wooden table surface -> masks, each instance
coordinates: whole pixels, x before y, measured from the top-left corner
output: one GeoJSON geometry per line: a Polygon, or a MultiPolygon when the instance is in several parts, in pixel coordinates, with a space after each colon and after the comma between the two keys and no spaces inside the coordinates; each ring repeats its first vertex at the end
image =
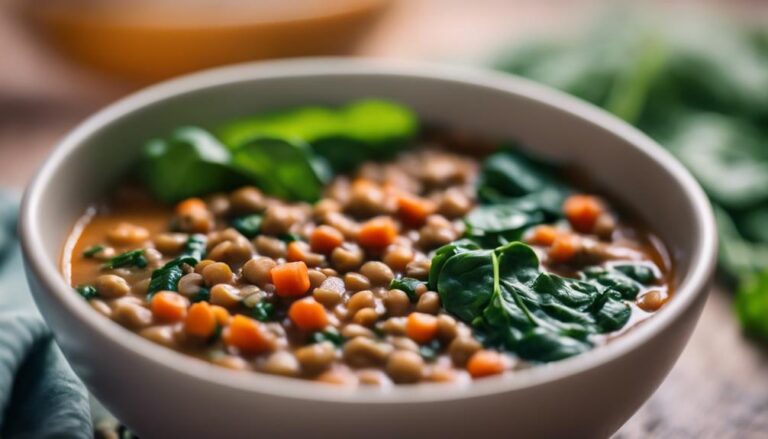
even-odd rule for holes
{"type": "MultiPolygon", "coordinates": [[[[768,349],[751,343],[742,337],[731,309],[731,294],[722,287],[714,287],[696,331],[673,371],[649,401],[617,434],[617,438],[729,438],[768,437],[768,349]]],[[[90,113],[135,88],[129,84],[116,84],[68,64],[43,48],[15,22],[0,2],[0,153],[0,188],[22,188],[57,139],[90,113]]],[[[450,60],[480,59],[501,41],[512,40],[528,33],[579,25],[601,5],[598,1],[578,0],[526,1],[488,0],[469,2],[457,0],[402,0],[391,8],[359,50],[362,55],[450,60]]],[[[768,16],[767,1],[698,1],[712,5],[719,11],[750,16],[768,16]]]]}

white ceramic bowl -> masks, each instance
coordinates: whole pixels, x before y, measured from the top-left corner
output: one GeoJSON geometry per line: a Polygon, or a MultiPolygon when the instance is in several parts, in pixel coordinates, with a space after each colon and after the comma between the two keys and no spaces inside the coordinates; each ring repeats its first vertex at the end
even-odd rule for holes
{"type": "Polygon", "coordinates": [[[356,60],[312,59],[243,65],[196,74],[149,88],[106,108],[80,125],[61,141],[29,187],[23,204],[20,227],[29,283],[40,308],[66,356],[93,394],[141,437],[294,437],[298,435],[390,437],[454,437],[487,434],[521,437],[606,437],[618,429],[658,387],[680,354],[700,314],[715,261],[716,239],[712,213],[705,195],[685,169],[653,141],[621,121],[589,105],[522,79],[486,72],[422,64],[356,60]],[[58,269],[63,240],[85,207],[110,189],[133,166],[144,141],[182,124],[209,124],[268,109],[312,103],[333,104],[371,96],[395,99],[412,106],[427,120],[500,139],[517,138],[537,152],[578,165],[641,215],[669,246],[677,271],[675,296],[658,314],[612,342],[573,358],[500,377],[487,378],[463,387],[429,384],[388,389],[346,389],[260,374],[232,372],[185,356],[145,340],[94,312],[65,282],[58,269]]]}

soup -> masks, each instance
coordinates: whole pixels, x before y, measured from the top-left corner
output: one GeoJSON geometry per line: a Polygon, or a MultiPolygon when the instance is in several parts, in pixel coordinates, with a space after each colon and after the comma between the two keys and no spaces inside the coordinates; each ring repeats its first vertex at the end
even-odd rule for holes
{"type": "Polygon", "coordinates": [[[387,101],[361,101],[339,108],[309,107],[250,117],[210,130],[188,126],[167,139],[150,141],[140,168],[142,179],[128,179],[105,201],[94,205],[77,224],[64,251],[63,269],[73,287],[99,312],[131,331],[158,344],[225,367],[344,385],[384,386],[425,382],[462,382],[502,374],[584,353],[627,331],[661,308],[672,294],[672,268],[663,245],[648,229],[609,199],[594,192],[568,168],[545,163],[511,148],[438,129],[422,129],[410,109],[387,101]]]}

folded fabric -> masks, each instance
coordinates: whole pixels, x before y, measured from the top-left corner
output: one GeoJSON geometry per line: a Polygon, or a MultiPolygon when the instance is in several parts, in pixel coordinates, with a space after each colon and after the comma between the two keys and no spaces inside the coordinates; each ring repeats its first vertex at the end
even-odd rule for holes
{"type": "Polygon", "coordinates": [[[88,392],[66,362],[33,302],[25,282],[22,261],[16,234],[16,202],[10,197],[0,193],[0,437],[7,439],[24,438],[89,438],[93,436],[88,392]]]}

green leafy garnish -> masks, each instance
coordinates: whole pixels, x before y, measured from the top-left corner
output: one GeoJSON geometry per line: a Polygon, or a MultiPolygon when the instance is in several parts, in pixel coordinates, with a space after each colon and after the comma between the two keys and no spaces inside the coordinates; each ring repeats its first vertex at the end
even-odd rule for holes
{"type": "Polygon", "coordinates": [[[426,344],[420,345],[419,349],[419,353],[426,361],[430,362],[435,360],[439,354],[441,347],[440,341],[437,339],[435,339],[430,342],[426,344]]]}
{"type": "Polygon", "coordinates": [[[75,289],[77,293],[81,295],[84,299],[89,300],[98,297],[98,293],[95,287],[91,285],[78,285],[75,289]]]}
{"type": "Polygon", "coordinates": [[[327,164],[322,158],[315,156],[308,144],[300,140],[289,140],[274,138],[257,138],[247,142],[234,151],[232,159],[233,166],[245,175],[256,181],[261,189],[270,194],[281,198],[293,200],[314,201],[320,197],[324,184],[330,180],[331,174],[327,164]]]}
{"type": "Polygon", "coordinates": [[[252,214],[233,219],[230,225],[247,238],[251,239],[257,236],[260,231],[262,220],[262,216],[258,214],[252,214]]]}
{"type": "Polygon", "coordinates": [[[430,273],[430,283],[434,283],[446,311],[474,327],[484,344],[508,350],[530,361],[554,361],[584,352],[594,346],[590,336],[620,329],[629,321],[631,310],[624,298],[631,295],[623,289],[626,283],[635,281],[614,270],[592,272],[590,276],[584,274],[581,279],[572,279],[541,271],[538,259],[532,248],[520,242],[513,242],[493,249],[478,249],[468,245],[449,245],[438,250],[433,258],[434,271],[430,273]]]}
{"type": "Polygon", "coordinates": [[[224,143],[234,151],[256,139],[269,138],[308,143],[315,154],[325,159],[335,171],[348,171],[365,160],[390,156],[407,144],[418,132],[418,119],[411,109],[390,101],[378,99],[366,99],[337,108],[317,107],[303,107],[259,115],[230,123],[220,128],[217,133],[224,143]]]}
{"type": "Polygon", "coordinates": [[[467,229],[466,236],[485,247],[494,247],[518,240],[529,227],[559,218],[561,214],[561,207],[567,191],[555,176],[556,168],[550,164],[530,159],[510,148],[505,148],[489,156],[484,162],[477,184],[478,196],[484,204],[473,209],[465,218],[467,229]]]}
{"type": "Polygon", "coordinates": [[[83,251],[83,257],[87,258],[91,258],[98,254],[99,253],[104,250],[105,247],[102,245],[95,245],[93,246],[88,248],[83,251]]]}
{"type": "Polygon", "coordinates": [[[126,268],[131,267],[143,268],[147,266],[148,262],[144,254],[144,249],[137,249],[122,253],[110,259],[102,265],[103,269],[126,268]]]}
{"type": "Polygon", "coordinates": [[[153,140],[147,143],[144,150],[142,169],[144,180],[154,195],[162,201],[173,202],[189,197],[227,190],[239,185],[255,184],[268,194],[287,199],[312,202],[320,197],[324,185],[331,177],[331,170],[348,171],[365,160],[392,156],[416,136],[418,129],[418,119],[411,109],[396,103],[384,100],[369,99],[351,103],[338,108],[310,106],[262,114],[228,123],[215,130],[218,138],[203,128],[191,126],[179,128],[167,138],[153,140]]]}
{"type": "MultiPolygon", "coordinates": [[[[206,240],[205,235],[195,234],[190,235],[180,255],[168,262],[160,268],[153,271],[151,276],[147,294],[147,300],[151,299],[153,295],[159,291],[177,291],[179,281],[184,274],[183,265],[193,267],[205,256],[206,240]]],[[[207,300],[210,291],[202,290],[197,294],[204,294],[204,298],[201,296],[200,300],[207,300]]]]}
{"type": "Polygon", "coordinates": [[[265,301],[260,301],[253,307],[252,314],[255,319],[264,322],[272,320],[274,317],[275,312],[275,308],[273,304],[265,301]]]}
{"type": "Polygon", "coordinates": [[[302,241],[302,237],[295,233],[285,233],[279,235],[278,238],[279,239],[284,242],[287,243],[298,241],[302,241]]]}
{"type": "Polygon", "coordinates": [[[645,285],[648,285],[658,280],[659,276],[657,267],[648,264],[636,263],[631,264],[621,263],[613,266],[614,269],[622,273],[633,280],[645,285]]]}
{"type": "Polygon", "coordinates": [[[199,234],[191,234],[188,238],[183,248],[180,256],[189,257],[194,259],[198,261],[204,259],[206,248],[207,239],[205,235],[199,234]]]}
{"type": "Polygon", "coordinates": [[[696,177],[714,204],[719,234],[719,269],[724,278],[737,284],[737,313],[748,333],[765,331],[760,322],[768,321],[768,313],[763,305],[768,299],[768,283],[759,281],[768,275],[768,131],[768,39],[764,30],[707,20],[638,20],[633,10],[609,17],[582,37],[556,40],[535,40],[508,53],[497,63],[499,68],[561,89],[604,108],[638,127],[671,151],[696,177]],[[764,310],[760,321],[751,310],[764,310]]]}
{"type": "Polygon", "coordinates": [[[318,331],[311,334],[310,338],[313,343],[320,343],[326,341],[330,342],[339,348],[342,344],[343,346],[344,339],[342,335],[338,333],[335,329],[329,329],[322,331],[318,331]]]}
{"type": "Polygon", "coordinates": [[[157,198],[166,202],[174,202],[187,198],[230,189],[247,181],[230,166],[231,156],[229,150],[207,131],[198,127],[183,127],[178,129],[167,139],[156,139],[147,143],[144,152],[143,175],[148,187],[157,198]]]}
{"type": "Polygon", "coordinates": [[[406,277],[400,277],[392,279],[389,285],[389,289],[397,289],[405,292],[411,302],[414,302],[418,300],[418,296],[415,290],[420,286],[426,283],[417,279],[406,277]]]}
{"type": "Polygon", "coordinates": [[[516,148],[506,147],[486,158],[483,163],[477,186],[479,195],[483,201],[495,203],[505,199],[516,198],[549,189],[557,184],[554,174],[555,168],[550,164],[535,160],[517,152],[516,148]]]}

